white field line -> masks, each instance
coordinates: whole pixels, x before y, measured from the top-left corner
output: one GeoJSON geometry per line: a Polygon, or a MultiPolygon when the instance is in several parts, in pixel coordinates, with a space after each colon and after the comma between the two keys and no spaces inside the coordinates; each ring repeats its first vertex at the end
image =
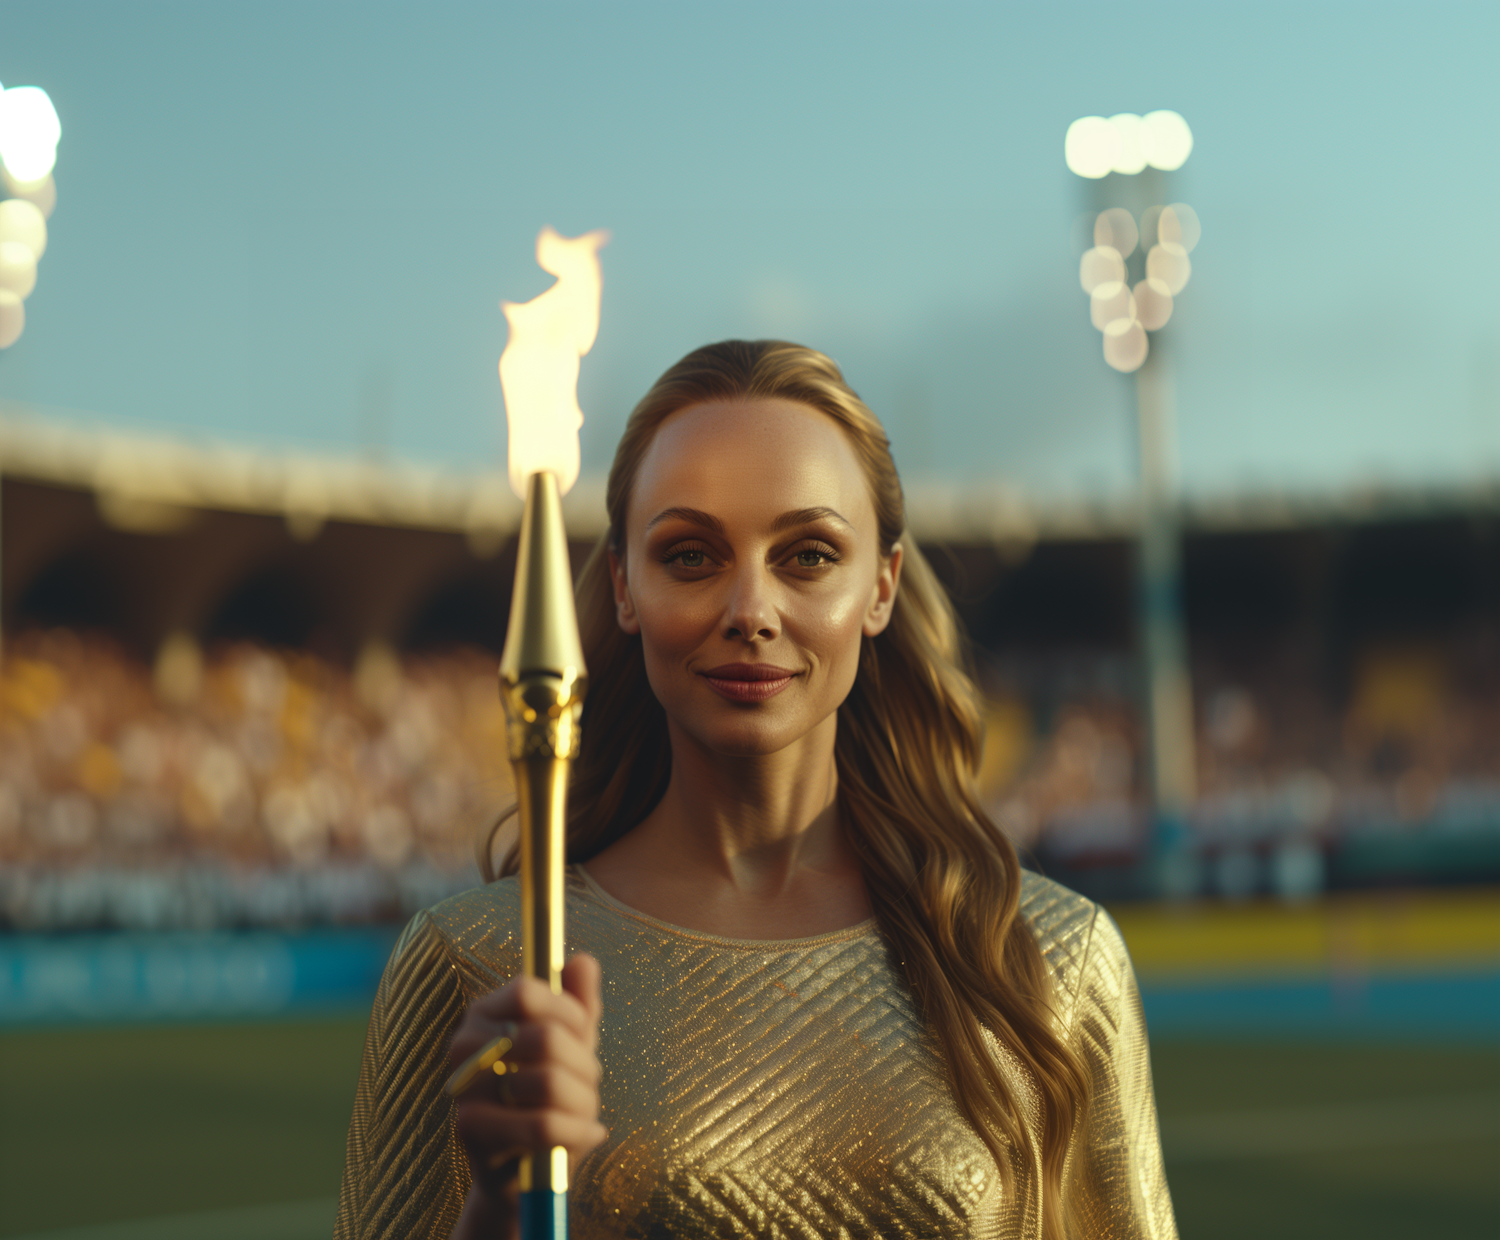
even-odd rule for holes
{"type": "Polygon", "coordinates": [[[1289,1156],[1500,1137],[1500,1094],[1489,1092],[1472,1093],[1186,1116],[1164,1116],[1161,1123],[1165,1156],[1169,1164],[1264,1157],[1289,1156]]]}
{"type": "Polygon", "coordinates": [[[331,1235],[337,1207],[336,1197],[200,1212],[50,1231],[8,1238],[12,1240],[325,1240],[331,1235]]]}

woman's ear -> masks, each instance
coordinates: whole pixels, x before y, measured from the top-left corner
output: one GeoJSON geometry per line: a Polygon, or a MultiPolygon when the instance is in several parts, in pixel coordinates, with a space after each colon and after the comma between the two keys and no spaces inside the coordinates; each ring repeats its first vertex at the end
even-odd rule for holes
{"type": "Polygon", "coordinates": [[[630,636],[640,634],[640,626],[630,594],[624,564],[612,547],[608,552],[608,562],[613,586],[616,610],[617,622],[621,630],[630,636]]]}
{"type": "Polygon", "coordinates": [[[882,561],[862,627],[864,636],[873,637],[883,632],[890,622],[898,590],[902,556],[902,545],[898,542],[892,549],[891,554],[882,561]]]}

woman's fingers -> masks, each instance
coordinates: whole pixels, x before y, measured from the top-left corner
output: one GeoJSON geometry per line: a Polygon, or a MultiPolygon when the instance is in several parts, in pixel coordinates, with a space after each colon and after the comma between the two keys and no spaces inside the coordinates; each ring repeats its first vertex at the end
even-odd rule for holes
{"type": "Polygon", "coordinates": [[[513,979],[507,985],[476,1000],[469,1010],[480,1017],[496,1020],[559,1022],[572,1029],[582,1038],[597,1017],[591,1017],[578,997],[566,990],[555,995],[547,984],[536,978],[522,976],[513,979]]]}
{"type": "Polygon", "coordinates": [[[572,1072],[553,1065],[521,1066],[496,1078],[487,1072],[458,1101],[459,1108],[474,1103],[530,1110],[552,1110],[595,1120],[598,1115],[598,1092],[572,1072]]]}
{"type": "Polygon", "coordinates": [[[592,1039],[586,1042],[557,1026],[528,1024],[517,1027],[513,1049],[506,1057],[507,1061],[518,1065],[535,1064],[549,1064],[559,1066],[573,1073],[591,1088],[597,1086],[601,1075],[601,1068],[593,1050],[592,1039]]]}
{"type": "Polygon", "coordinates": [[[596,959],[584,952],[572,957],[564,966],[561,979],[564,990],[578,1000],[583,1007],[589,1026],[591,1036],[590,1045],[596,1048],[598,1027],[602,1014],[601,969],[596,959]]]}
{"type": "Polygon", "coordinates": [[[584,1081],[574,1072],[554,1065],[534,1066],[524,1065],[504,1076],[505,1089],[514,1105],[522,1108],[557,1109],[592,1118],[598,1114],[598,1094],[592,1083],[584,1081]]]}
{"type": "Polygon", "coordinates": [[[586,1153],[607,1139],[608,1131],[596,1118],[557,1109],[523,1109],[478,1099],[466,1099],[459,1104],[455,1118],[458,1135],[471,1152],[545,1149],[554,1146],[564,1146],[576,1157],[586,1153]]]}
{"type": "Polygon", "coordinates": [[[591,1021],[578,1000],[569,994],[554,995],[545,984],[534,978],[517,978],[501,989],[484,996],[471,1004],[454,1036],[450,1049],[450,1061],[454,1067],[494,1038],[501,1035],[514,1037],[516,1030],[528,1024],[555,1025],[569,1031],[581,1041],[588,1041],[592,1035],[591,1021]]]}
{"type": "Polygon", "coordinates": [[[603,1073],[593,1049],[593,1038],[584,1043],[570,1031],[551,1025],[530,1024],[520,1025],[495,1025],[463,1028],[455,1035],[451,1057],[455,1069],[466,1064],[469,1057],[488,1045],[496,1036],[505,1036],[512,1044],[500,1056],[502,1062],[512,1068],[538,1066],[570,1074],[597,1099],[597,1086],[603,1073]]]}
{"type": "Polygon", "coordinates": [[[472,1003],[450,1045],[450,1063],[455,1069],[500,1036],[510,1039],[512,1045],[503,1056],[510,1063],[554,1062],[570,1070],[590,1085],[596,1085],[601,1075],[595,1055],[599,1015],[602,1009],[598,966],[591,956],[579,955],[570,960],[563,973],[564,993],[557,995],[536,978],[520,978],[472,1003]]]}
{"type": "Polygon", "coordinates": [[[473,1055],[498,1037],[504,1036],[515,1042],[521,1027],[516,1021],[491,1019],[477,1015],[471,1007],[454,1033],[449,1052],[450,1067],[456,1069],[473,1055]]]}
{"type": "Polygon", "coordinates": [[[472,1080],[457,1100],[455,1123],[475,1177],[475,1187],[498,1202],[513,1196],[517,1155],[558,1145],[567,1149],[574,1165],[609,1136],[599,1119],[599,1083],[602,1075],[596,1052],[602,1007],[599,966],[591,957],[577,956],[562,971],[563,993],[555,994],[537,978],[521,977],[472,1003],[454,1035],[449,1055],[456,1070],[499,1037],[506,1039],[499,1063],[459,1077],[472,1080]]]}

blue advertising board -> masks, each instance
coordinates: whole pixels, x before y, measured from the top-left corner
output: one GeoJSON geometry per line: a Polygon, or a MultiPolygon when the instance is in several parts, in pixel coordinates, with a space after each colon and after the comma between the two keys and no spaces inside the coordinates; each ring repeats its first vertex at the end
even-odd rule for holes
{"type": "MultiPolygon", "coordinates": [[[[178,932],[0,936],[0,1028],[53,1024],[246,1019],[368,1008],[398,930],[387,926],[290,932],[178,932]]],[[[1482,967],[1378,974],[1353,979],[1332,977],[1272,978],[1238,982],[1203,978],[1177,982],[1143,976],[1142,997],[1151,1036],[1363,1035],[1500,1039],[1500,970],[1482,967]]]]}
{"type": "Polygon", "coordinates": [[[239,1019],[368,1006],[398,931],[393,927],[286,932],[178,932],[0,936],[0,1026],[205,1019],[239,1019]]]}

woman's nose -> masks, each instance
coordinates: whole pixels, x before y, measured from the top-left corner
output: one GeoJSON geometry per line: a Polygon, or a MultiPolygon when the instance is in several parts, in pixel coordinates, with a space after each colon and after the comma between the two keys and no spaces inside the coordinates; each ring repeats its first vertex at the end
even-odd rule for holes
{"type": "Polygon", "coordinates": [[[734,573],[726,605],[723,623],[725,638],[770,640],[779,635],[779,618],[772,594],[772,583],[767,580],[767,573],[756,569],[742,569],[734,573]]]}

